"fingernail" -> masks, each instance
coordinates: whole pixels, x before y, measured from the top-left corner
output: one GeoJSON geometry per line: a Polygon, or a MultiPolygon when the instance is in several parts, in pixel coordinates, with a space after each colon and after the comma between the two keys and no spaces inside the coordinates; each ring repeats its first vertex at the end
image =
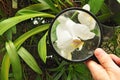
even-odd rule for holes
{"type": "Polygon", "coordinates": [[[94,53],[96,57],[101,56],[105,54],[105,51],[103,49],[99,48],[97,48],[94,53]]]}

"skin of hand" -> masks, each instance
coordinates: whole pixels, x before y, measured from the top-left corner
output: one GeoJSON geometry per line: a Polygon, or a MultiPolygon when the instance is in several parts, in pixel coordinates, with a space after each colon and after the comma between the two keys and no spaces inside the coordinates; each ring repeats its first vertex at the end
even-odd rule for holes
{"type": "Polygon", "coordinates": [[[85,63],[89,69],[92,75],[94,80],[119,80],[120,78],[120,66],[119,68],[120,64],[120,58],[113,54],[108,54],[103,50],[101,48],[97,48],[94,53],[94,54],[98,60],[99,62],[99,64],[92,60],[89,60],[85,62],[85,63]]]}

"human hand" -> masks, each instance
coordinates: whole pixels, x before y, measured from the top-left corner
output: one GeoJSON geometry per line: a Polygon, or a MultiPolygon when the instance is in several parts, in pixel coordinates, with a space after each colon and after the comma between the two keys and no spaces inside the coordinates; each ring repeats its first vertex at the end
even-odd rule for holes
{"type": "Polygon", "coordinates": [[[95,50],[94,54],[98,60],[100,64],[96,63],[95,61],[91,60],[86,61],[86,65],[87,65],[94,79],[95,80],[116,80],[120,79],[120,66],[119,68],[120,64],[120,58],[113,54],[108,54],[104,51],[101,49],[99,48],[95,50]]]}

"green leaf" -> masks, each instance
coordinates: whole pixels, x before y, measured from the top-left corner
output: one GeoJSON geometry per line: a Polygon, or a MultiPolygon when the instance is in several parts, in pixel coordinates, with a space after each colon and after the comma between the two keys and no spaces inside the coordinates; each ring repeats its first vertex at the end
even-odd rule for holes
{"type": "Polygon", "coordinates": [[[48,33],[48,31],[41,39],[38,44],[38,51],[40,58],[44,61],[42,62],[46,63],[46,54],[47,56],[46,47],[46,37],[48,33]]]}
{"type": "Polygon", "coordinates": [[[29,10],[34,11],[39,11],[46,10],[50,8],[48,5],[39,3],[38,4],[34,4],[24,8],[18,11],[17,11],[16,15],[21,14],[25,14],[25,12],[29,10]]]}
{"type": "Polygon", "coordinates": [[[52,10],[57,13],[60,11],[57,9],[52,1],[53,0],[37,0],[40,2],[49,6],[51,9],[52,10]]]}
{"type": "Polygon", "coordinates": [[[53,24],[52,29],[50,33],[52,36],[51,37],[52,41],[56,41],[57,39],[56,32],[56,28],[59,23],[57,20],[54,22],[54,26],[53,24]]]}
{"type": "Polygon", "coordinates": [[[100,22],[104,23],[106,21],[111,17],[112,13],[106,4],[104,3],[101,8],[100,11],[101,14],[98,16],[97,17],[99,21],[100,19],[100,22]]]}
{"type": "Polygon", "coordinates": [[[71,80],[72,76],[72,70],[69,70],[67,78],[67,80],[71,80]]]}
{"type": "Polygon", "coordinates": [[[42,80],[40,75],[36,75],[38,76],[34,79],[37,80],[42,80]]]}
{"type": "Polygon", "coordinates": [[[69,65],[68,64],[66,61],[62,61],[57,68],[49,69],[49,71],[61,71],[61,70],[65,65],[69,65]]]}
{"type": "Polygon", "coordinates": [[[61,76],[62,76],[66,69],[65,68],[64,66],[59,73],[55,76],[53,80],[59,80],[61,76]]]}
{"type": "Polygon", "coordinates": [[[50,14],[44,13],[38,12],[40,13],[27,14],[22,15],[13,17],[5,20],[1,22],[0,23],[0,35],[3,35],[4,31],[5,32],[12,27],[21,22],[25,20],[29,19],[33,17],[39,17],[37,16],[44,17],[51,17],[52,18],[56,16],[50,14]]]}
{"type": "Polygon", "coordinates": [[[13,72],[15,80],[22,80],[22,71],[19,55],[18,57],[17,51],[14,45],[11,41],[7,41],[9,42],[6,42],[6,49],[9,56],[12,67],[13,72]]]}
{"type": "Polygon", "coordinates": [[[105,0],[89,0],[89,3],[91,10],[92,13],[97,14],[98,11],[100,10],[102,5],[103,5],[104,1],[105,0]]]}
{"type": "Polygon", "coordinates": [[[65,0],[69,5],[73,6],[73,2],[70,0],[65,0]]]}
{"type": "Polygon", "coordinates": [[[26,64],[29,64],[27,65],[37,73],[40,74],[42,74],[42,72],[37,63],[33,57],[25,48],[21,47],[18,51],[18,53],[23,60],[24,60],[26,64]]]}
{"type": "Polygon", "coordinates": [[[14,43],[17,49],[18,49],[25,40],[34,35],[46,30],[49,28],[49,24],[45,24],[40,26],[39,26],[35,28],[34,28],[31,30],[25,33],[15,40],[14,43]]]}
{"type": "MultiPolygon", "coordinates": [[[[34,35],[48,29],[49,28],[49,24],[45,24],[40,26],[39,26],[25,33],[14,41],[14,46],[15,44],[16,49],[20,49],[19,48],[24,41],[33,35],[34,35]]],[[[8,57],[5,57],[3,61],[1,67],[2,65],[1,70],[1,76],[2,74],[1,80],[8,80],[9,68],[10,63],[9,60],[9,56],[6,54],[4,55],[8,57]],[[6,65],[7,65],[7,66],[6,67],[6,65]]]]}
{"type": "Polygon", "coordinates": [[[5,36],[7,40],[12,40],[13,33],[14,35],[16,32],[16,26],[13,27],[7,30],[4,34],[4,36],[5,36]]]}
{"type": "Polygon", "coordinates": [[[3,80],[10,80],[8,78],[10,65],[10,62],[8,54],[6,54],[3,59],[1,67],[1,74],[0,79],[3,80]]]}
{"type": "Polygon", "coordinates": [[[64,4],[66,3],[60,0],[58,0],[57,4],[58,3],[59,3],[58,6],[59,8],[60,6],[60,11],[62,6],[66,7],[68,5],[64,4]]]}
{"type": "Polygon", "coordinates": [[[97,19],[101,22],[103,23],[104,22],[110,18],[111,14],[109,13],[105,13],[99,16],[97,16],[97,19]]]}
{"type": "Polygon", "coordinates": [[[12,40],[12,30],[10,29],[7,31],[6,31],[4,35],[7,39],[8,40],[12,40]]]}
{"type": "Polygon", "coordinates": [[[107,13],[111,13],[111,11],[107,4],[103,3],[103,5],[102,5],[100,10],[102,14],[107,13]]]}

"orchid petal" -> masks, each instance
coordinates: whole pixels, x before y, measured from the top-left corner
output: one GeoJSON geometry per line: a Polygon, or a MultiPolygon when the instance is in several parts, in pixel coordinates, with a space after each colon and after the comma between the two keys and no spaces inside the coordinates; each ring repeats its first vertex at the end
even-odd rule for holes
{"type": "MultiPolygon", "coordinates": [[[[57,41],[56,41],[59,47],[59,44],[64,44],[64,42],[68,42],[67,41],[72,39],[72,37],[68,32],[63,30],[64,29],[58,30],[57,31],[57,41]]],[[[59,29],[59,28],[58,27],[58,29],[59,29]]]]}
{"type": "Polygon", "coordinates": [[[72,56],[71,53],[67,53],[63,51],[61,51],[60,55],[66,59],[71,60],[72,60],[72,56]]]}
{"type": "Polygon", "coordinates": [[[78,18],[78,19],[80,23],[88,26],[90,30],[93,30],[95,28],[96,22],[92,17],[92,16],[85,12],[79,11],[78,18]]]}
{"type": "MultiPolygon", "coordinates": [[[[79,12],[78,17],[78,21],[82,24],[84,24],[88,26],[90,30],[93,30],[95,28],[96,22],[92,17],[92,16],[87,13],[82,11],[77,11],[79,12]]],[[[84,9],[88,11],[90,11],[90,7],[89,4],[87,4],[83,6],[83,10],[84,9]]]]}
{"type": "MultiPolygon", "coordinates": [[[[63,16],[59,16],[59,18],[57,20],[61,23],[57,26],[60,27],[66,31],[68,31],[71,36],[74,36],[73,31],[74,27],[73,26],[77,23],[74,22],[69,18],[63,16]]],[[[61,32],[62,32],[62,31],[61,30],[61,32]]]]}
{"type": "Polygon", "coordinates": [[[62,23],[67,24],[74,24],[76,23],[71,20],[71,19],[64,16],[60,16],[56,19],[61,23],[59,24],[64,24],[62,23]]]}
{"type": "Polygon", "coordinates": [[[76,36],[83,40],[86,40],[94,38],[95,34],[96,33],[90,32],[90,29],[88,28],[89,27],[83,24],[75,24],[74,27],[73,31],[75,36],[76,36]]]}
{"type": "Polygon", "coordinates": [[[86,10],[90,11],[90,6],[91,5],[87,4],[82,7],[82,8],[86,10]]]}
{"type": "Polygon", "coordinates": [[[56,40],[60,42],[60,43],[65,42],[70,39],[72,39],[72,36],[68,30],[71,28],[71,25],[70,28],[68,26],[69,24],[72,25],[75,24],[73,21],[68,18],[63,17],[65,16],[61,16],[58,18],[58,22],[59,20],[60,24],[59,23],[56,29],[56,34],[58,39],[56,40]]]}

